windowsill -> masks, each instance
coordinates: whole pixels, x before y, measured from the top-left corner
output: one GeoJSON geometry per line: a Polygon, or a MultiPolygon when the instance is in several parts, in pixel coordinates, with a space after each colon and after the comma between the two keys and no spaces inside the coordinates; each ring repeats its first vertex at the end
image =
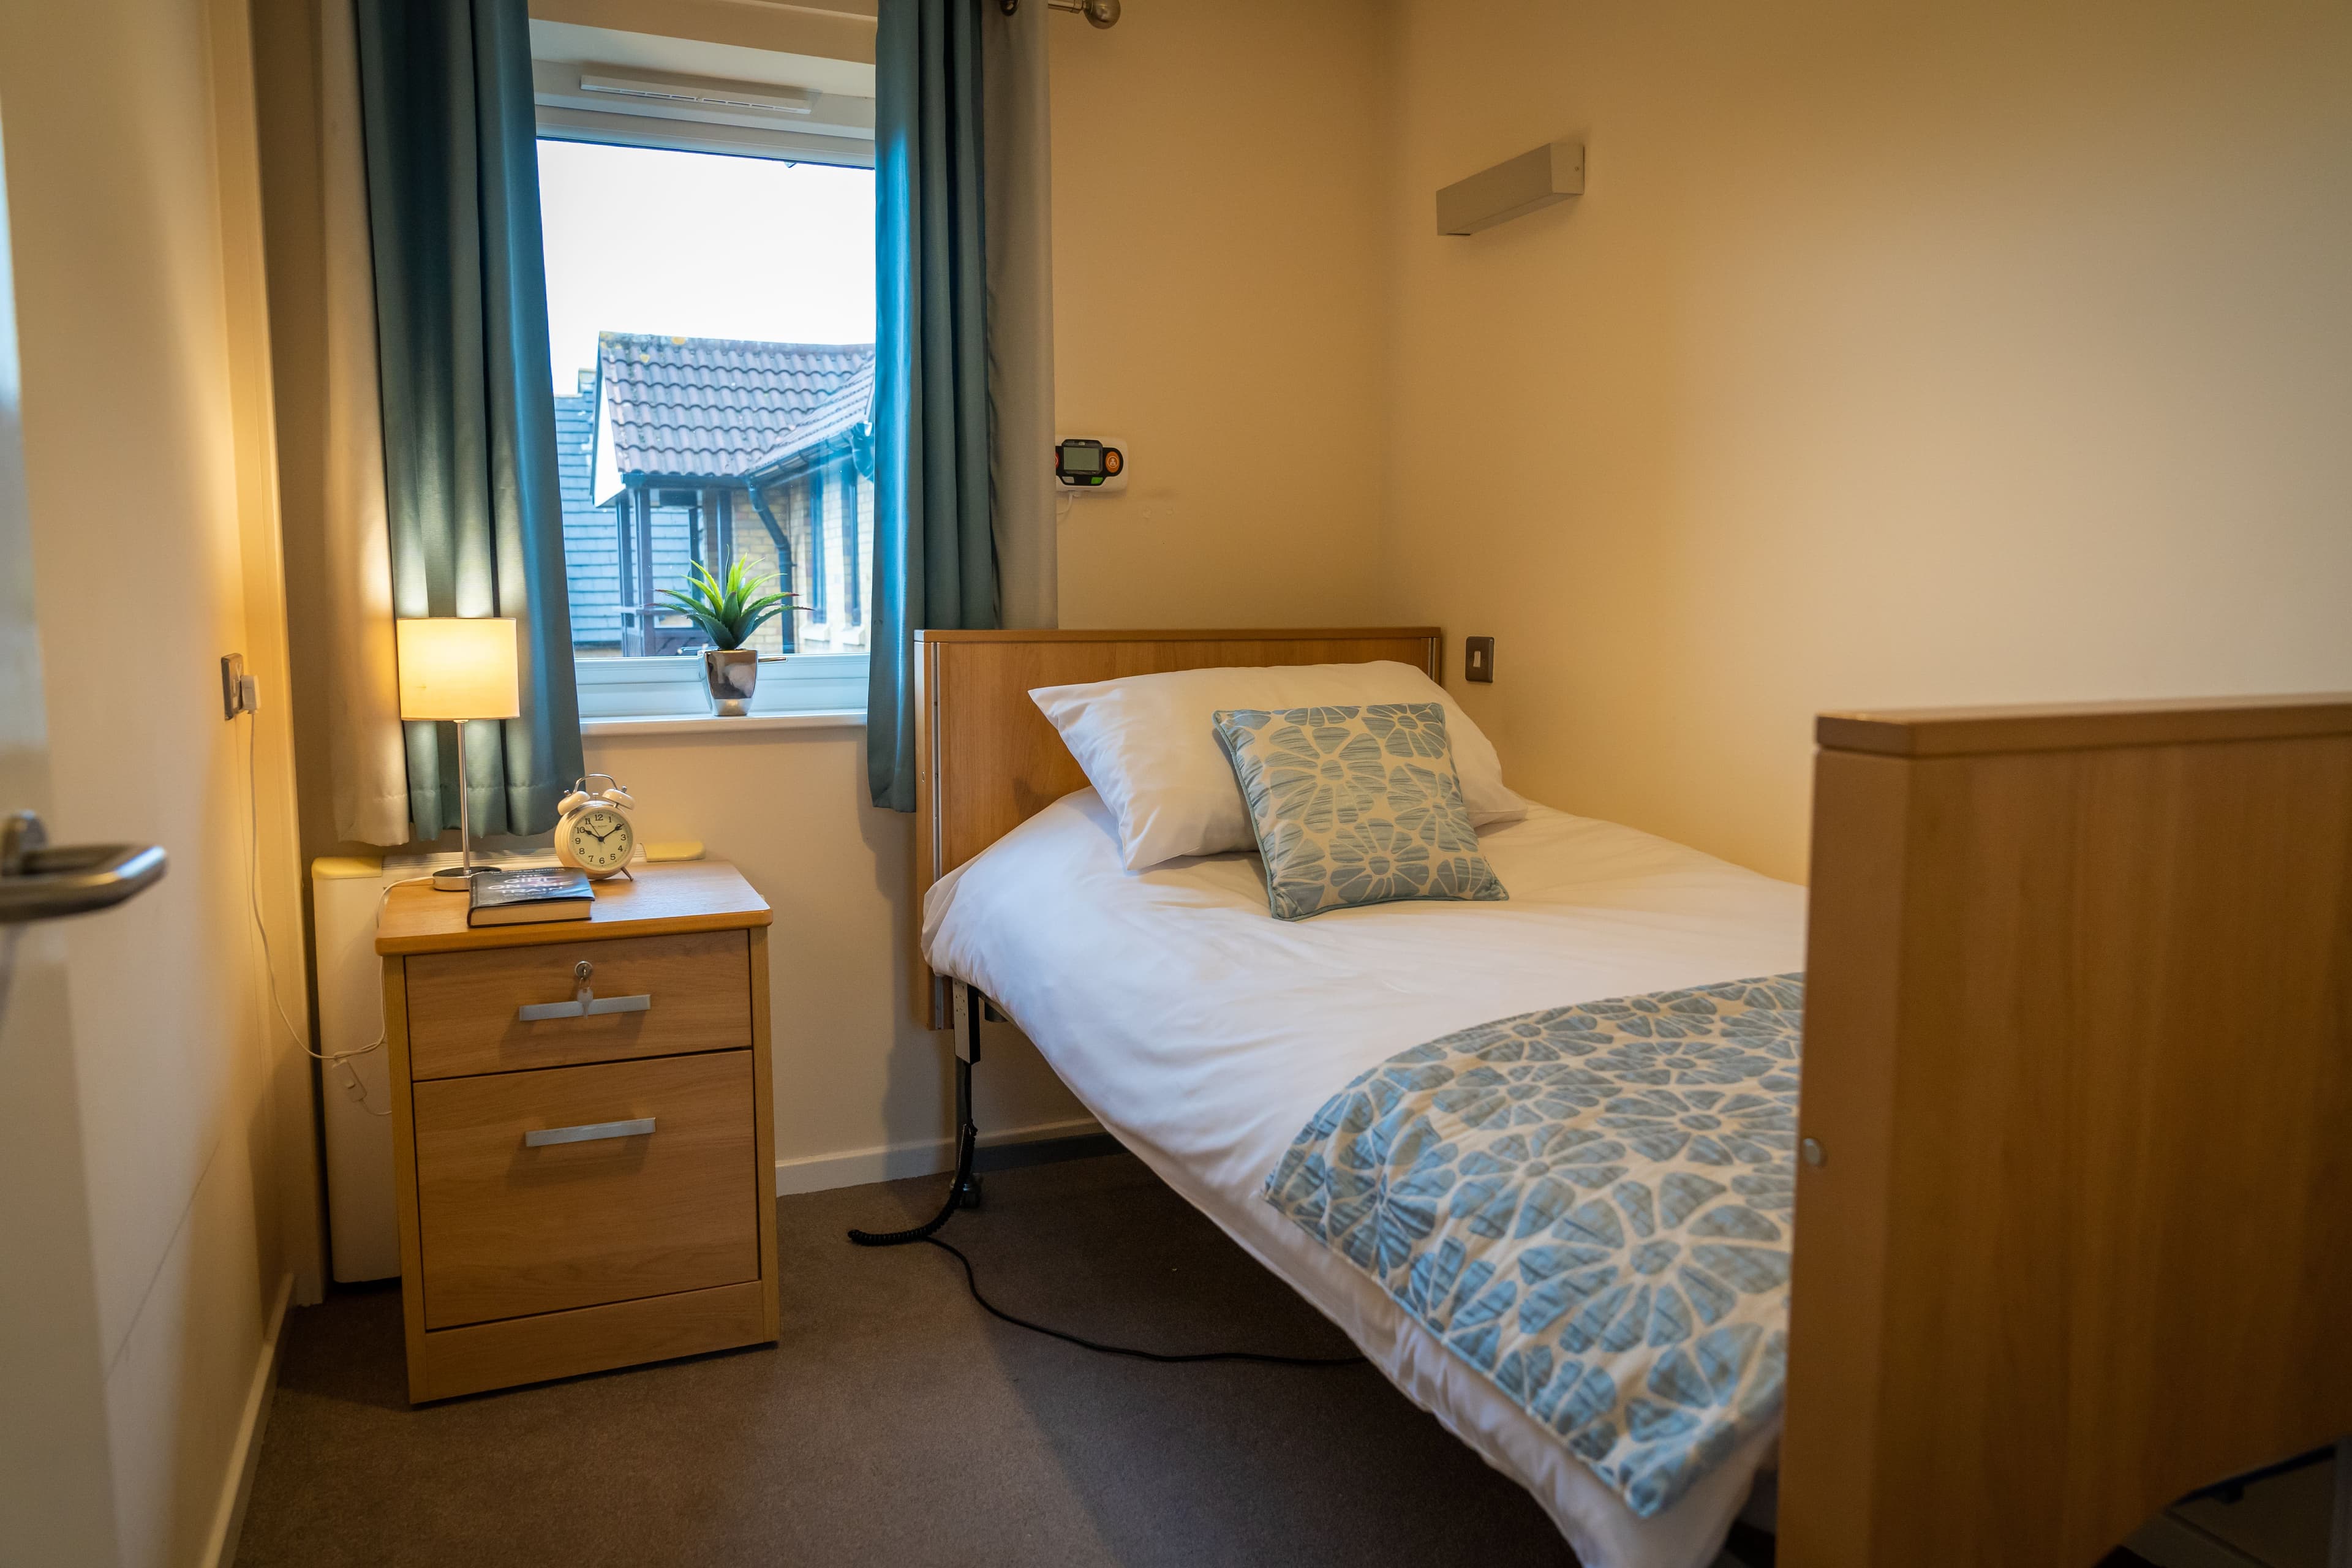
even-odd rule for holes
{"type": "Polygon", "coordinates": [[[585,718],[580,722],[583,736],[640,736],[865,728],[867,717],[863,710],[831,710],[728,717],[710,715],[684,715],[585,718]]]}

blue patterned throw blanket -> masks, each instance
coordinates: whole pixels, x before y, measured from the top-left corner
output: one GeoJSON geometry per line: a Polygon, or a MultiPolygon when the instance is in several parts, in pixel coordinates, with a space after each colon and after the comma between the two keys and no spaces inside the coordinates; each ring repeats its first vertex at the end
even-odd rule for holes
{"type": "Polygon", "coordinates": [[[1370,1275],[1406,1310],[1570,1447],[1642,1517],[1658,1514],[1779,1412],[1783,1394],[1802,975],[1786,974],[1550,1009],[1483,1024],[1402,1052],[1357,1079],[1316,1113],[1267,1181],[1266,1201],[1370,1275]]]}

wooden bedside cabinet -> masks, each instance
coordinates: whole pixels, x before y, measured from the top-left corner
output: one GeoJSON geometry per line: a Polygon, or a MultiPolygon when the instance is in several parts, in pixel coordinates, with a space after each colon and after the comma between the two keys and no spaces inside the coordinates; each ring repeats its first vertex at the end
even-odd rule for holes
{"type": "Polygon", "coordinates": [[[467,929],[465,898],[420,884],[394,888],[378,925],[392,1092],[409,1389],[412,1403],[772,1340],[779,1335],[766,945],[769,907],[730,865],[691,862],[635,867],[635,879],[600,881],[591,920],[467,929]]]}

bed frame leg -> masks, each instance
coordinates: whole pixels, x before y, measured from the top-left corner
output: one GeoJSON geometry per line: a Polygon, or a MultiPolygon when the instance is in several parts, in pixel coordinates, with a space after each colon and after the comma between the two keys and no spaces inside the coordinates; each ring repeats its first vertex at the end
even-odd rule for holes
{"type": "MultiPolygon", "coordinates": [[[[971,1070],[981,1058],[981,1027],[987,999],[980,993],[961,981],[953,981],[951,1001],[956,1056],[956,1123],[959,1138],[976,1134],[972,1110],[971,1070]]],[[[982,1178],[975,1170],[968,1173],[952,1195],[956,1207],[969,1209],[980,1207],[982,1193],[982,1178]]]]}

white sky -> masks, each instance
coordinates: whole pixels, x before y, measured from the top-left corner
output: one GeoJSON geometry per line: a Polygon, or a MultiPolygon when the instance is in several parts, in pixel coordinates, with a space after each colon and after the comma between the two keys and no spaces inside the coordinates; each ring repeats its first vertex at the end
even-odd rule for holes
{"type": "Polygon", "coordinates": [[[761,159],[541,140],[539,152],[552,373],[558,394],[575,391],[577,371],[593,367],[599,331],[820,342],[870,342],[875,321],[874,190],[872,171],[761,159]]]}

